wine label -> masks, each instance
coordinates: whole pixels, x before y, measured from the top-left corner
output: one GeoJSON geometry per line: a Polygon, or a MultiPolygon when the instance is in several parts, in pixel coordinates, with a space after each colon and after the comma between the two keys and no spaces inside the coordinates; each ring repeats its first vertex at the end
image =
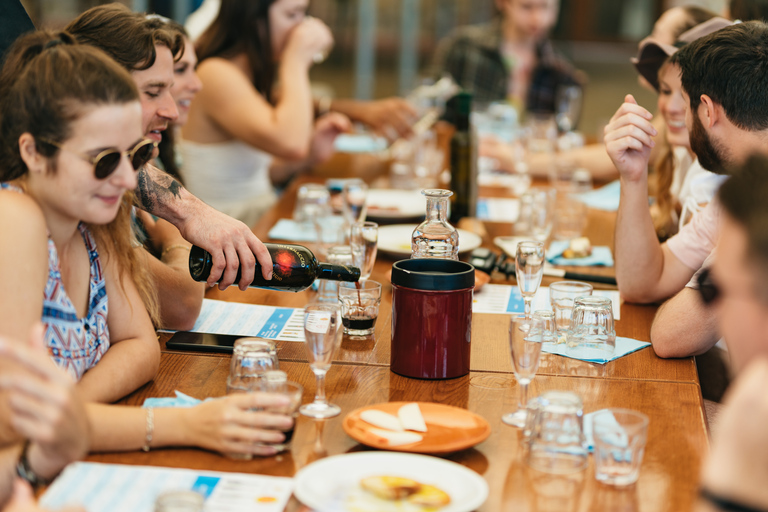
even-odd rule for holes
{"type": "Polygon", "coordinates": [[[308,314],[305,320],[305,329],[310,332],[321,334],[328,333],[331,321],[332,313],[324,311],[319,311],[317,312],[312,312],[308,314]]]}

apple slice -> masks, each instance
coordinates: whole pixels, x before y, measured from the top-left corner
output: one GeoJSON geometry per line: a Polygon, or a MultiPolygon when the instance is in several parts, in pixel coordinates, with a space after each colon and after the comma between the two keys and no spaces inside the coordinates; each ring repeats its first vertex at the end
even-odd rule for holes
{"type": "Polygon", "coordinates": [[[410,403],[401,407],[398,411],[398,417],[401,424],[404,429],[420,432],[427,432],[427,427],[419,407],[417,403],[410,403]]]}
{"type": "Polygon", "coordinates": [[[378,428],[369,428],[368,432],[385,440],[389,446],[399,446],[419,442],[423,439],[422,435],[412,432],[395,432],[390,430],[386,430],[378,428]]]}
{"type": "Polygon", "coordinates": [[[382,411],[374,409],[369,409],[360,413],[360,417],[363,421],[380,428],[396,432],[401,432],[404,430],[398,417],[382,411]]]}

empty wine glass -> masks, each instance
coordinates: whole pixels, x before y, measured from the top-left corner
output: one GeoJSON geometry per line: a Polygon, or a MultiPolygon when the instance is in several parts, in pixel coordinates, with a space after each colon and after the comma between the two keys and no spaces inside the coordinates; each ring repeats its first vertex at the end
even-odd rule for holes
{"type": "Polygon", "coordinates": [[[528,386],[535,376],[539,365],[542,343],[554,341],[554,314],[550,311],[537,311],[532,318],[519,314],[512,314],[510,320],[509,337],[510,351],[515,377],[520,387],[518,408],[515,412],[502,415],[502,421],[507,424],[521,428],[525,426],[527,415],[527,398],[528,386]]]}
{"type": "Polygon", "coordinates": [[[344,210],[347,221],[351,224],[362,221],[365,217],[364,209],[367,196],[368,186],[362,179],[350,179],[344,183],[342,194],[344,202],[344,210]]]}
{"type": "Polygon", "coordinates": [[[568,85],[566,86],[561,86],[557,88],[555,101],[556,107],[556,120],[558,127],[561,132],[566,133],[573,130],[579,117],[582,103],[582,90],[580,86],[576,85],[568,85]]]}
{"type": "Polygon", "coordinates": [[[304,323],[305,343],[309,364],[316,377],[316,394],[313,402],[302,406],[299,410],[301,414],[315,418],[330,418],[338,415],[342,410],[339,406],[328,403],[325,392],[325,375],[331,366],[333,356],[340,342],[341,314],[339,304],[320,303],[307,305],[304,310],[304,323]]]}
{"type": "Polygon", "coordinates": [[[378,223],[368,221],[353,223],[350,229],[350,244],[352,251],[355,266],[359,268],[361,272],[360,281],[365,282],[370,276],[376,259],[377,251],[378,229],[378,223]]]}
{"type": "Polygon", "coordinates": [[[543,242],[527,241],[519,243],[517,247],[515,264],[517,285],[524,300],[525,308],[525,316],[530,319],[531,313],[532,302],[542,280],[545,252],[543,242]]]}

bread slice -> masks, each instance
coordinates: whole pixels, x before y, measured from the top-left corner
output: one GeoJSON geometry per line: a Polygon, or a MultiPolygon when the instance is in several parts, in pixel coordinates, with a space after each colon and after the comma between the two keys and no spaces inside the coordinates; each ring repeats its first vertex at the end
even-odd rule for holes
{"type": "Polygon", "coordinates": [[[403,445],[415,443],[419,442],[423,440],[423,436],[414,432],[397,432],[376,428],[370,428],[367,432],[386,440],[388,445],[393,447],[403,445]]]}
{"type": "Polygon", "coordinates": [[[405,430],[410,430],[420,432],[427,432],[427,427],[419,407],[418,403],[410,403],[401,407],[398,411],[398,417],[400,422],[405,430]]]}
{"type": "Polygon", "coordinates": [[[360,484],[363,489],[385,500],[398,500],[406,498],[419,491],[422,486],[421,484],[411,479],[393,476],[374,476],[361,479],[360,484]]]}
{"type": "Polygon", "coordinates": [[[406,501],[425,507],[435,508],[442,507],[450,503],[451,500],[449,494],[434,486],[426,484],[422,484],[419,490],[415,493],[408,496],[406,501]]]}
{"type": "Polygon", "coordinates": [[[360,412],[360,417],[362,420],[377,427],[397,432],[401,432],[404,430],[398,417],[382,411],[374,409],[371,409],[360,412]]]}

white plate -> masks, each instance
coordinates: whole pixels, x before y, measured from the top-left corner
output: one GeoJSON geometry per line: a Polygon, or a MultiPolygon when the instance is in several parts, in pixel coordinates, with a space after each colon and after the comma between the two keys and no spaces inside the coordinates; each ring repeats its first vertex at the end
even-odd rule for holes
{"type": "Polygon", "coordinates": [[[426,210],[426,198],[420,192],[405,190],[383,189],[369,189],[366,199],[366,214],[368,218],[393,219],[408,219],[420,217],[424,217],[426,210]]]}
{"type": "MultiPolygon", "coordinates": [[[[434,457],[421,455],[385,452],[363,452],[332,456],[313,463],[299,471],[295,476],[295,484],[294,493],[297,499],[317,512],[335,511],[346,511],[345,503],[349,500],[358,498],[363,492],[358,484],[362,478],[383,475],[410,478],[425,484],[434,485],[449,494],[451,501],[447,506],[439,509],[440,512],[470,512],[481,506],[488,497],[488,486],[485,479],[470,469],[459,464],[434,457]]],[[[372,498],[369,510],[377,512],[385,512],[376,503],[378,499],[372,498]]],[[[392,502],[392,510],[406,510],[399,507],[400,503],[392,502]]],[[[358,511],[363,509],[356,502],[358,511]]]]}
{"type": "MultiPolygon", "coordinates": [[[[380,226],[378,233],[378,251],[386,253],[394,256],[408,258],[411,254],[411,238],[414,230],[418,224],[409,225],[402,224],[398,225],[380,226]]],[[[459,239],[459,254],[473,250],[481,245],[482,239],[476,234],[462,229],[458,229],[459,239]]]]}

